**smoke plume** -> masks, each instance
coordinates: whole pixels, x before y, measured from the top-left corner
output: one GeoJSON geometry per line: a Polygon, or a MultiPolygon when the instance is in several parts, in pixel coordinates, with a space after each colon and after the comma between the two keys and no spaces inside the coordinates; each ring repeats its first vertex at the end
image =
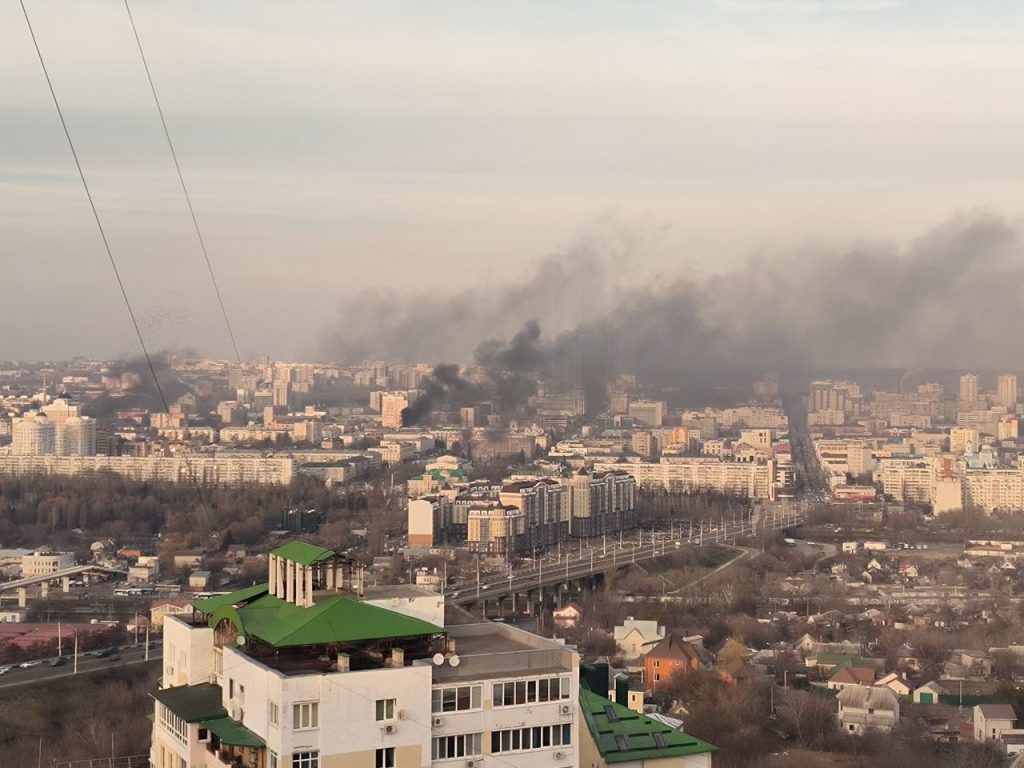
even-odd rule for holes
{"type": "Polygon", "coordinates": [[[359,324],[328,334],[326,351],[335,359],[350,361],[366,358],[468,360],[471,354],[500,383],[507,378],[547,376],[583,384],[591,395],[618,373],[635,373],[645,382],[684,386],[696,377],[720,377],[738,369],[870,368],[896,366],[933,367],[1015,367],[1024,356],[1024,335],[1017,332],[1024,291],[1024,251],[1018,231],[1004,220],[989,213],[960,214],[904,247],[864,244],[844,250],[810,249],[758,255],[734,270],[703,280],[680,274],[646,287],[624,288],[599,241],[588,240],[559,257],[550,258],[524,280],[448,296],[380,300],[367,295],[359,304],[365,326],[381,324],[382,332],[361,332],[359,324]],[[553,310],[552,305],[573,306],[574,323],[553,310]]]}
{"type": "Polygon", "coordinates": [[[411,405],[402,410],[401,415],[403,426],[411,426],[421,423],[430,412],[444,404],[456,408],[471,405],[481,398],[482,394],[476,386],[462,378],[459,372],[459,366],[454,364],[439,364],[433,370],[431,374],[423,379],[420,385],[421,394],[411,405]]]}

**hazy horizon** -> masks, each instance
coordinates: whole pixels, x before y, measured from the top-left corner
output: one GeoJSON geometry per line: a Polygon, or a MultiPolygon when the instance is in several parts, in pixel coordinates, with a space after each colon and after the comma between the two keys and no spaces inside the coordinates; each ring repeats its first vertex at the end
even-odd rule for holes
{"type": "MultiPolygon", "coordinates": [[[[379,358],[409,342],[428,363],[455,346],[463,360],[487,337],[510,338],[527,320],[538,319],[546,340],[598,321],[621,299],[685,288],[702,324],[687,342],[704,354],[708,328],[715,331],[714,365],[761,342],[786,354],[786,363],[828,365],[829,352],[900,365],[936,363],[953,338],[967,348],[962,363],[1002,365],[974,340],[1003,326],[1012,336],[1019,282],[1024,107],[1016,97],[1024,66],[1016,45],[1024,9],[1010,3],[771,0],[712,0],[685,5],[604,2],[496,6],[257,2],[244,4],[138,3],[132,6],[243,356],[264,352],[283,358],[324,358],[378,340],[379,358]],[[785,291],[802,291],[831,276],[847,281],[864,269],[877,280],[896,269],[898,291],[916,290],[916,268],[928,293],[877,350],[875,337],[828,339],[788,307],[767,338],[755,312],[736,314],[719,300],[766,300],[756,289],[770,277],[785,291]],[[511,301],[499,318],[475,310],[473,327],[410,312],[427,297],[435,314],[449,297],[487,299],[490,292],[511,301]],[[540,306],[516,306],[515,291],[554,266],[556,279],[540,306]],[[457,345],[438,343],[458,331],[457,345]]],[[[192,347],[213,358],[231,354],[121,2],[26,2],[149,347],[192,347]]],[[[0,199],[8,322],[0,360],[136,355],[135,339],[77,178],[18,6],[0,8],[0,131],[0,199]]],[[[877,307],[872,284],[858,280],[831,295],[846,320],[877,307]]],[[[1021,350],[1000,340],[1011,368],[1021,350]]],[[[829,307],[814,305],[811,317],[828,317],[829,307]]],[[[880,334],[875,321],[860,333],[880,334]]]]}

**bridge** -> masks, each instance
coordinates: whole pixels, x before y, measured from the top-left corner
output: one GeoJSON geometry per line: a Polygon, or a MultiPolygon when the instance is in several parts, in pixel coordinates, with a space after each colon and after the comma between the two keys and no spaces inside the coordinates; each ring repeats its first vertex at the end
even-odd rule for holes
{"type": "Polygon", "coordinates": [[[602,585],[607,575],[619,569],[665,556],[684,546],[729,545],[742,538],[753,538],[763,533],[799,525],[806,516],[806,504],[802,502],[783,502],[767,507],[760,507],[743,518],[717,524],[704,522],[686,531],[639,531],[617,541],[604,541],[582,545],[579,553],[549,559],[541,558],[524,567],[510,567],[506,577],[484,576],[478,574],[476,582],[462,582],[446,593],[446,601],[463,607],[478,606],[485,616],[489,600],[503,609],[505,600],[511,600],[511,610],[515,613],[520,601],[531,608],[560,602],[577,588],[591,589],[602,585]]]}
{"type": "Polygon", "coordinates": [[[128,571],[120,569],[94,564],[86,564],[60,570],[52,573],[23,578],[7,582],[0,582],[0,596],[4,592],[17,591],[19,607],[25,607],[27,600],[27,587],[38,584],[41,586],[41,597],[48,598],[49,584],[60,579],[63,592],[69,592],[71,578],[89,572],[98,572],[126,576],[128,571]]]}

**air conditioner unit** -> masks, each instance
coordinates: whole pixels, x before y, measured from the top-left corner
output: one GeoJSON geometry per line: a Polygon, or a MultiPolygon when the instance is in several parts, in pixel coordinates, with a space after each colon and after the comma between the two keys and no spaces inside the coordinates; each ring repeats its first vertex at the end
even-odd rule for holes
{"type": "Polygon", "coordinates": [[[467,760],[466,763],[466,768],[481,768],[484,763],[483,759],[479,757],[467,760]]]}
{"type": "Polygon", "coordinates": [[[572,713],[572,709],[571,705],[567,704],[562,704],[560,707],[560,714],[567,715],[572,713]]]}
{"type": "Polygon", "coordinates": [[[554,759],[557,760],[561,760],[565,757],[565,753],[561,751],[556,751],[553,755],[554,759]]]}
{"type": "Polygon", "coordinates": [[[405,711],[403,710],[398,710],[396,714],[396,718],[400,721],[405,719],[406,715],[405,711]]]}
{"type": "Polygon", "coordinates": [[[442,717],[434,717],[433,720],[433,725],[434,727],[438,727],[442,726],[444,722],[444,718],[442,717]]]}
{"type": "Polygon", "coordinates": [[[394,724],[387,724],[382,729],[385,734],[394,734],[397,730],[397,726],[394,724]]]}

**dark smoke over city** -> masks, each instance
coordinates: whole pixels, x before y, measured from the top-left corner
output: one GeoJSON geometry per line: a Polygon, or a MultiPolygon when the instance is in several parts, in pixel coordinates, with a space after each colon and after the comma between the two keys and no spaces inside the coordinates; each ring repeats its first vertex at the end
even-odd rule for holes
{"type": "Polygon", "coordinates": [[[997,366],[1024,356],[1024,337],[1017,333],[1019,304],[1024,296],[1024,250],[1018,230],[1000,217],[986,213],[960,214],[902,248],[867,243],[842,251],[801,250],[760,254],[733,271],[705,279],[667,275],[658,284],[619,290],[619,276],[630,271],[629,254],[618,254],[612,267],[599,241],[590,240],[544,262],[523,280],[440,297],[367,295],[351,306],[359,309],[325,337],[325,354],[347,363],[366,358],[474,361],[483,366],[513,401],[520,401],[538,375],[584,384],[589,394],[618,373],[630,372],[650,382],[679,383],[695,371],[726,372],[740,368],[788,369],[911,366],[997,366]],[[580,320],[566,324],[571,313],[580,320]],[[372,339],[372,349],[359,342],[372,339]]]}

